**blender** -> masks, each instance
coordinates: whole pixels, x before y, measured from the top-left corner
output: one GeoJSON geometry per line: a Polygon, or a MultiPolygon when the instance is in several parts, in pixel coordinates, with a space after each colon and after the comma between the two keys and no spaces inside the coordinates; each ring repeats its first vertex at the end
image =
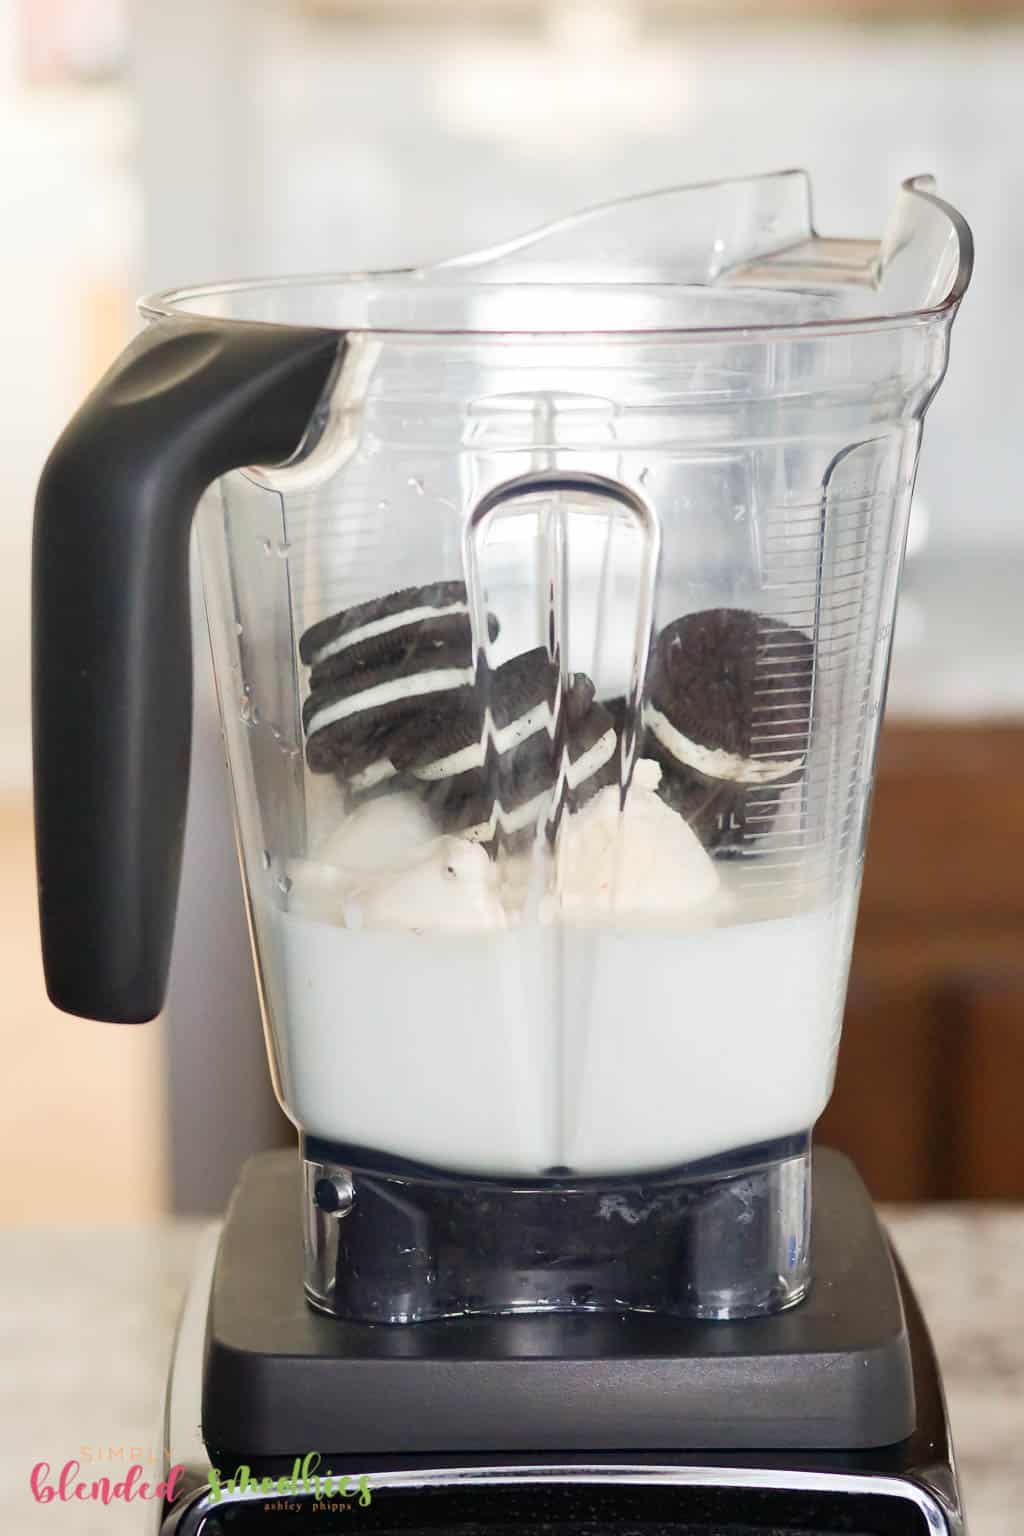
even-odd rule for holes
{"type": "Polygon", "coordinates": [[[166,1512],[167,1535],[342,1529],[357,1518],[318,1478],[347,1477],[373,1530],[955,1533],[962,1522],[936,1368],[916,1305],[852,1166],[810,1141],[834,1077],[903,548],[924,413],[946,369],[950,327],[971,275],[970,230],[923,177],[902,186],[881,241],[824,238],[814,231],[806,176],[790,172],[633,197],[431,269],[180,289],[143,302],[146,327],[74,417],[47,463],[39,489],[34,554],[34,736],[40,907],[47,985],[58,1007],[92,1018],[138,1023],[160,1012],[171,947],[188,780],[191,679],[187,561],[195,524],[234,804],[238,846],[273,1082],[301,1147],[249,1163],[186,1309],[169,1396],[167,1451],[187,1465],[186,1492],[166,1512]]]}

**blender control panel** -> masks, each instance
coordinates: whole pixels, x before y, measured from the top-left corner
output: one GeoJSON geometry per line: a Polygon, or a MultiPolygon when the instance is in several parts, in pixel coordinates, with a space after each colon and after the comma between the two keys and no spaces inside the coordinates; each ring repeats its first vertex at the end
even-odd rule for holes
{"type": "Polygon", "coordinates": [[[561,1483],[479,1487],[442,1486],[376,1490],[367,1505],[354,1498],[313,1502],[288,1497],[251,1500],[214,1509],[196,1506],[196,1525],[185,1521],[173,1527],[173,1536],[309,1536],[345,1536],[364,1531],[386,1536],[500,1536],[527,1529],[537,1536],[728,1536],[922,1536],[938,1536],[934,1510],[925,1511],[911,1499],[882,1494],[703,1486],[561,1483]]]}

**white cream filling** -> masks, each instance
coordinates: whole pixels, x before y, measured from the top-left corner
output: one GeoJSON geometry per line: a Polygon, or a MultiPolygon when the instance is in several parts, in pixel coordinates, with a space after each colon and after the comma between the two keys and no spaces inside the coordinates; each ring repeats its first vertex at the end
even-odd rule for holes
{"type": "Polygon", "coordinates": [[[468,612],[467,603],[456,603],[441,607],[423,606],[407,609],[395,614],[369,622],[334,639],[313,653],[310,665],[317,665],[348,648],[398,629],[418,623],[468,612]]]}
{"type": "Polygon", "coordinates": [[[784,778],[803,766],[805,759],[803,754],[777,762],[751,759],[719,749],[710,749],[699,745],[679,731],[663,712],[647,703],[643,711],[644,724],[651,730],[657,740],[677,761],[710,778],[751,785],[769,784],[784,778]]]}
{"type": "Polygon", "coordinates": [[[596,743],[574,762],[570,762],[566,771],[566,778],[570,788],[574,790],[606,765],[614,753],[617,741],[617,734],[614,728],[609,728],[596,743]]]}
{"type": "Polygon", "coordinates": [[[359,773],[351,777],[348,781],[350,788],[356,791],[367,790],[396,775],[397,769],[390,759],[385,757],[377,760],[359,773]]]}
{"type": "Polygon", "coordinates": [[[462,835],[471,842],[489,841],[494,835],[499,826],[506,834],[524,829],[536,820],[540,812],[550,797],[550,790],[546,789],[529,801],[507,813],[499,801],[495,801],[491,815],[487,822],[481,823],[467,829],[462,835]]]}
{"type": "Polygon", "coordinates": [[[551,706],[544,701],[504,727],[490,730],[481,741],[476,742],[414,770],[414,776],[419,780],[434,781],[454,776],[482,767],[484,762],[484,740],[490,740],[499,755],[503,755],[551,724],[554,718],[551,706]]]}
{"type": "Polygon", "coordinates": [[[326,705],[313,714],[306,728],[307,737],[324,728],[356,714],[424,695],[451,690],[473,682],[474,668],[439,668],[434,671],[419,672],[384,683],[326,705]]]}

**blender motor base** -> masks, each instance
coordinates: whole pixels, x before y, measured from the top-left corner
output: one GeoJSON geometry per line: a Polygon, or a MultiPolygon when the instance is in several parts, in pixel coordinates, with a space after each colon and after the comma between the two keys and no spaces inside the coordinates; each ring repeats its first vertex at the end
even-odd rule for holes
{"type": "Polygon", "coordinates": [[[736,1322],[690,1321],[656,1315],[592,1313],[473,1317],[395,1326],[345,1322],[315,1313],[305,1300],[299,1258],[302,1248],[300,1192],[294,1153],[266,1153],[247,1164],[228,1213],[215,1270],[208,1317],[202,1415],[204,1442],[223,1459],[300,1456],[314,1448],[359,1455],[537,1451],[856,1450],[892,1445],[912,1435],[916,1421],[910,1344],[896,1267],[866,1190],[848,1160],[821,1148],[814,1155],[813,1288],[804,1303],[778,1315],[736,1322]]]}
{"type": "Polygon", "coordinates": [[[642,1312],[666,1317],[732,1319],[775,1314],[805,1296],[809,1277],[811,1135],[807,1132],[651,1174],[579,1176],[564,1168],[533,1179],[462,1176],[308,1137],[299,1138],[306,1185],[305,1289],[312,1306],[343,1321],[401,1323],[518,1313],[642,1312]]]}

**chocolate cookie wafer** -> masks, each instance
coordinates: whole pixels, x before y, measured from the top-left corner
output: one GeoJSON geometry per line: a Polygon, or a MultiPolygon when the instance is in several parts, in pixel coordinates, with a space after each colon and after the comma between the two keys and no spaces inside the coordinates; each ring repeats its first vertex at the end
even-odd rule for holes
{"type": "MultiPolygon", "coordinates": [[[[464,583],[455,581],[405,589],[339,612],[311,627],[300,637],[300,658],[310,666],[310,694],[304,705],[303,720],[307,737],[307,762],[313,772],[333,772],[356,792],[367,791],[396,774],[388,749],[393,733],[414,717],[423,701],[468,688],[474,677],[471,627],[464,583]]],[[[490,638],[495,639],[498,627],[493,615],[487,619],[490,638]]]]}
{"type": "Polygon", "coordinates": [[[313,772],[333,772],[349,781],[355,788],[365,787],[395,772],[389,749],[398,728],[406,724],[427,699],[435,703],[443,695],[456,709],[471,693],[476,669],[450,656],[443,648],[422,657],[355,671],[311,691],[302,708],[307,761],[313,772]]]}
{"type": "Polygon", "coordinates": [[[781,789],[797,781],[804,770],[809,733],[813,662],[813,643],[801,630],[747,610],[721,608],[688,615],[666,626],[658,635],[653,652],[643,710],[643,754],[656,758],[664,770],[659,794],[689,821],[708,848],[739,848],[770,828],[781,789]]]}
{"type": "MultiPolygon", "coordinates": [[[[446,581],[403,590],[345,609],[315,624],[302,635],[299,645],[300,659],[311,669],[310,682],[312,689],[341,679],[354,670],[413,663],[441,650],[469,665],[472,654],[472,633],[465,584],[460,581],[446,581]]],[[[498,624],[494,615],[488,615],[488,633],[492,642],[498,635],[498,624]]]]}
{"type": "Polygon", "coordinates": [[[544,731],[550,739],[560,709],[564,706],[569,724],[582,718],[591,706],[594,690],[590,679],[580,673],[571,678],[563,701],[559,671],[543,646],[514,657],[490,673],[480,670],[474,692],[459,700],[455,708],[444,698],[426,701],[418,716],[394,742],[393,758],[400,768],[427,783],[459,778],[483,767],[486,755],[500,757],[544,731]]]}

